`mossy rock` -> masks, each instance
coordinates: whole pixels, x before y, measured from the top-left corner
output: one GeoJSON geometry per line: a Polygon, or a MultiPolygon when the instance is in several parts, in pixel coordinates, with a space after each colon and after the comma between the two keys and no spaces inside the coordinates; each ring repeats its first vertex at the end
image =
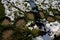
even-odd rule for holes
{"type": "Polygon", "coordinates": [[[39,35],[39,30],[37,29],[33,29],[32,32],[33,37],[35,37],[39,35]]]}
{"type": "Polygon", "coordinates": [[[39,29],[33,29],[32,31],[32,35],[33,37],[42,36],[46,34],[47,33],[39,29]]]}

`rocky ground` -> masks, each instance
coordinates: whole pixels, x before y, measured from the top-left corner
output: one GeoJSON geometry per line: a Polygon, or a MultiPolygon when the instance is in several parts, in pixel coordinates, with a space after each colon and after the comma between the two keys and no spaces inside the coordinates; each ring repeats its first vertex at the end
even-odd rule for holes
{"type": "Polygon", "coordinates": [[[33,40],[31,39],[36,40],[60,40],[59,38],[60,38],[59,34],[60,36],[60,8],[59,10],[60,5],[59,7],[60,3],[59,5],[60,2],[59,2],[55,0],[51,0],[53,1],[49,0],[51,1],[47,0],[43,1],[44,0],[40,1],[42,0],[34,0],[34,1],[38,7],[39,11],[39,16],[41,20],[40,19],[41,23],[37,25],[34,21],[35,18],[34,17],[33,13],[30,11],[32,10],[30,5],[27,1],[26,3],[25,0],[17,0],[19,1],[15,0],[1,0],[0,5],[1,5],[0,8],[0,15],[1,13],[0,21],[1,19],[0,26],[1,24],[0,28],[1,26],[0,32],[2,36],[1,35],[2,40],[33,40]],[[43,24],[44,24],[44,27],[40,25],[43,24]],[[32,24],[32,26],[28,26],[31,24],[32,24]],[[42,29],[38,28],[41,27],[42,27],[42,29]],[[50,7],[51,4],[52,7],[50,7]],[[44,29],[45,26],[45,31],[44,29]],[[42,3],[43,2],[45,3],[42,3]]]}

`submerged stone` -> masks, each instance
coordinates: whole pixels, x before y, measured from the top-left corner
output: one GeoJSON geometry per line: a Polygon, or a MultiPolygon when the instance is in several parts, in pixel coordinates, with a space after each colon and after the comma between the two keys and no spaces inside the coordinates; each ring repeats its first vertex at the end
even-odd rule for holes
{"type": "Polygon", "coordinates": [[[27,18],[31,20],[34,20],[34,16],[33,13],[27,13],[27,18]]]}
{"type": "Polygon", "coordinates": [[[25,26],[26,22],[24,19],[25,18],[20,18],[22,19],[18,19],[15,24],[16,28],[20,28],[21,29],[25,26]]]}
{"type": "Polygon", "coordinates": [[[49,16],[48,15],[47,20],[50,22],[56,21],[55,20],[53,17],[49,16]]]}
{"type": "Polygon", "coordinates": [[[3,33],[2,37],[3,39],[1,40],[8,40],[8,38],[12,35],[13,31],[11,30],[5,30],[3,33]]]}
{"type": "Polygon", "coordinates": [[[3,27],[4,26],[8,26],[9,25],[11,20],[9,19],[11,18],[5,17],[2,19],[1,18],[2,22],[3,27]]]}
{"type": "Polygon", "coordinates": [[[43,12],[39,12],[41,18],[45,18],[45,16],[43,12]]]}

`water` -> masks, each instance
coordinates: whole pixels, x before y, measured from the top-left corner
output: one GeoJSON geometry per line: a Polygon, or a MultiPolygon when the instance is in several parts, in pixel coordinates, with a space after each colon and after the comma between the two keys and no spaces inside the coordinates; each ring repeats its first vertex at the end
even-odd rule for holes
{"type": "MultiPolygon", "coordinates": [[[[46,24],[46,30],[49,31],[49,29],[51,33],[52,33],[50,37],[48,34],[47,32],[47,34],[43,36],[39,36],[35,38],[32,39],[35,40],[52,40],[54,38],[54,34],[57,34],[55,35],[59,34],[60,29],[59,31],[60,27],[60,23],[56,21],[55,22],[47,23],[49,22],[44,23],[46,24]],[[51,25],[53,26],[50,26],[51,25]]],[[[3,5],[4,4],[6,16],[10,18],[12,20],[14,20],[15,15],[14,17],[14,12],[16,11],[18,15],[18,10],[17,9],[13,7],[9,4],[7,2],[6,0],[2,0],[3,5]],[[11,10],[13,11],[9,11],[9,8],[7,7],[11,6],[11,10]],[[5,5],[7,4],[10,6],[5,5]],[[11,14],[10,16],[8,15],[11,14]]],[[[14,2],[15,5],[19,5],[17,6],[22,9],[22,10],[26,10],[24,8],[25,8],[23,4],[22,4],[19,6],[20,5],[15,2],[18,1],[19,3],[23,3],[24,0],[20,0],[20,2],[17,0],[12,1],[12,0],[9,2],[14,2]],[[21,8],[21,7],[22,7],[22,8],[21,8]]],[[[30,2],[31,7],[30,5],[31,9],[32,8],[36,7],[35,2],[34,4],[33,0],[29,0],[30,2]]],[[[45,9],[47,7],[41,6],[45,9]]],[[[36,12],[38,11],[34,10],[32,11],[36,12]]],[[[48,2],[47,0],[46,2],[48,2]]],[[[32,29],[32,28],[31,27],[31,29],[32,29]]]]}

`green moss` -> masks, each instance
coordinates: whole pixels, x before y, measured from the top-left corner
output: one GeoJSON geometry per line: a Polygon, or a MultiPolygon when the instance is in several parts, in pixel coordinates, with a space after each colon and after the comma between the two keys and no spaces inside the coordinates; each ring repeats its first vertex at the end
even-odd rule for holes
{"type": "Polygon", "coordinates": [[[32,32],[33,37],[34,37],[38,36],[39,30],[37,29],[33,29],[32,32]]]}

